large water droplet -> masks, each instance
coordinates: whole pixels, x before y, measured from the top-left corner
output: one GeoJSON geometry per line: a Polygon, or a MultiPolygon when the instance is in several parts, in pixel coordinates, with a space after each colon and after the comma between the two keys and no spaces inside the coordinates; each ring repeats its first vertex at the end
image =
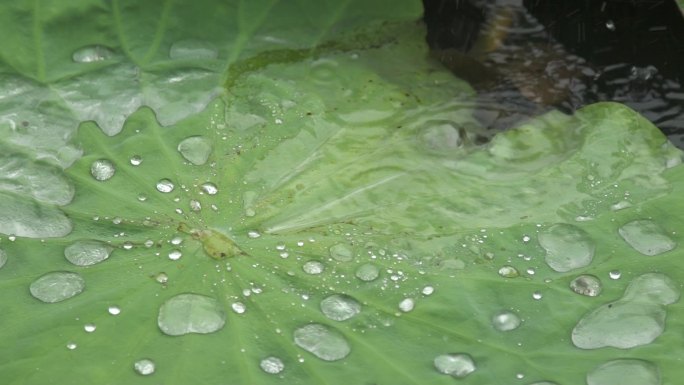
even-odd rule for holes
{"type": "Polygon", "coordinates": [[[635,220],[620,227],[618,231],[622,238],[633,248],[642,254],[649,256],[654,256],[671,250],[675,248],[676,244],[658,224],[650,220],[635,220]]]}
{"type": "Polygon", "coordinates": [[[88,63],[102,61],[109,59],[113,56],[113,51],[106,47],[99,45],[93,45],[81,48],[77,50],[72,54],[72,58],[74,62],[81,63],[88,63]]]}
{"type": "Polygon", "coordinates": [[[498,272],[499,275],[506,278],[514,278],[519,276],[520,275],[518,270],[514,267],[509,265],[505,265],[500,268],[498,272]]]}
{"type": "Polygon", "coordinates": [[[352,249],[348,246],[344,244],[337,244],[329,248],[330,256],[334,259],[343,262],[347,262],[353,260],[353,253],[352,249]]]}
{"type": "Polygon", "coordinates": [[[475,371],[476,367],[474,362],[469,354],[461,353],[454,353],[450,354],[444,354],[436,357],[433,362],[436,369],[441,373],[449,375],[458,378],[462,378],[475,371]]]}
{"type": "Polygon", "coordinates": [[[655,340],[664,331],[666,312],[664,306],[675,302],[679,299],[680,291],[676,283],[664,274],[650,273],[640,276],[631,282],[622,298],[612,303],[606,304],[586,314],[577,324],[572,332],[572,340],[576,347],[587,349],[593,349],[605,347],[613,347],[625,349],[648,344],[655,340]]]}
{"type": "Polygon", "coordinates": [[[172,59],[214,59],[218,57],[218,52],[214,46],[211,43],[204,41],[190,39],[188,40],[181,40],[174,43],[170,46],[169,57],[172,59]]]}
{"type": "Polygon", "coordinates": [[[153,374],[155,371],[155,364],[152,360],[148,359],[143,359],[136,361],[134,364],[134,369],[138,374],[146,376],[149,375],[153,374]]]}
{"type": "Polygon", "coordinates": [[[327,317],[336,321],[343,321],[351,318],[361,312],[361,304],[350,296],[342,294],[334,294],[323,299],[320,304],[321,312],[327,317]]]}
{"type": "Polygon", "coordinates": [[[65,248],[64,253],[65,256],[68,261],[75,265],[82,266],[88,266],[96,264],[108,259],[113,248],[106,244],[98,241],[90,240],[84,240],[82,241],[77,241],[65,248]]]}
{"type": "Polygon", "coordinates": [[[619,359],[610,361],[599,366],[588,373],[586,379],[587,385],[660,385],[661,381],[658,369],[654,364],[647,361],[632,359],[619,359]]]}
{"type": "Polygon", "coordinates": [[[213,195],[217,194],[218,190],[217,186],[214,184],[210,182],[206,182],[201,185],[201,189],[207,194],[209,195],[213,195]]]}
{"type": "Polygon", "coordinates": [[[7,256],[6,252],[2,249],[0,249],[0,268],[1,268],[6,264],[7,260],[7,256]]]}
{"type": "Polygon", "coordinates": [[[521,322],[520,317],[516,314],[510,311],[503,311],[496,314],[492,317],[492,323],[494,328],[500,331],[510,331],[516,329],[520,326],[521,322]]]}
{"type": "Polygon", "coordinates": [[[358,267],[355,272],[355,276],[359,279],[363,281],[369,282],[374,280],[378,278],[380,271],[378,267],[372,264],[368,263],[369,264],[364,264],[358,267]]]}
{"type": "Polygon", "coordinates": [[[284,364],[281,359],[271,356],[261,360],[260,364],[260,368],[265,372],[271,374],[276,374],[281,373],[284,369],[284,364]]]}
{"type": "Polygon", "coordinates": [[[165,302],[160,308],[158,318],[158,326],[165,334],[175,336],[192,333],[205,334],[215,332],[221,329],[225,324],[226,316],[219,303],[215,299],[201,295],[188,293],[174,296],[165,302]]]}
{"type": "Polygon", "coordinates": [[[415,302],[414,299],[410,298],[406,298],[401,301],[400,302],[398,306],[400,311],[405,312],[409,312],[413,310],[415,306],[415,302]]]}
{"type": "Polygon", "coordinates": [[[586,266],[590,264],[594,255],[595,248],[595,244],[585,231],[578,227],[570,224],[559,223],[551,226],[538,234],[538,240],[540,244],[546,251],[546,263],[554,270],[558,272],[565,272],[586,266]]]}
{"type": "Polygon", "coordinates": [[[325,361],[334,361],[342,359],[350,353],[351,349],[349,344],[343,335],[338,332],[333,330],[326,326],[315,323],[311,323],[295,330],[294,335],[294,340],[295,344],[325,361]]]}
{"type": "Polygon", "coordinates": [[[110,161],[106,159],[100,159],[94,161],[91,165],[90,171],[93,178],[99,181],[104,181],[108,180],[113,177],[116,171],[114,164],[110,161]]]}
{"type": "Polygon", "coordinates": [[[602,290],[602,286],[601,282],[599,278],[592,275],[580,275],[574,279],[570,282],[570,286],[571,290],[578,294],[592,297],[596,297],[600,294],[602,290]]]}
{"type": "Polygon", "coordinates": [[[85,281],[78,273],[59,271],[45,274],[30,284],[30,293],[36,298],[47,303],[53,303],[63,301],[79,294],[85,289],[85,281]]]}
{"type": "Polygon", "coordinates": [[[175,187],[174,183],[168,179],[161,179],[156,185],[156,189],[160,192],[165,193],[169,193],[173,191],[175,187]]]}
{"type": "Polygon", "coordinates": [[[201,136],[192,136],[185,139],[179,143],[177,149],[185,159],[195,165],[202,165],[206,163],[213,149],[211,142],[207,139],[201,136]]]}

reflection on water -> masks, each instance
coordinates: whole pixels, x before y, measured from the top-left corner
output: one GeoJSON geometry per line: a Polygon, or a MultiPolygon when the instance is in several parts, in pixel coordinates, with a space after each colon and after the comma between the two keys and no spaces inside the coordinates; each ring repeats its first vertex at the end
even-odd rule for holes
{"type": "MultiPolygon", "coordinates": [[[[684,70],[684,20],[679,13],[662,16],[663,9],[633,15],[639,10],[620,8],[620,2],[606,1],[580,9],[579,2],[543,2],[529,0],[506,0],[484,1],[424,0],[429,41],[434,56],[458,76],[467,79],[478,91],[478,119],[490,128],[491,134],[510,127],[519,121],[554,107],[569,113],[585,105],[599,101],[610,100],[623,103],[638,111],[660,128],[679,147],[684,148],[684,91],[682,87],[684,70]]],[[[666,6],[674,6],[674,2],[661,2],[666,6]]]]}

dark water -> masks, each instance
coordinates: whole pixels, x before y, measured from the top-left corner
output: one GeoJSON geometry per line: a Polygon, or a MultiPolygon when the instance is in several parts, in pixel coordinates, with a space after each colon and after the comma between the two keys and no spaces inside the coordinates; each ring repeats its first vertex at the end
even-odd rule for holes
{"type": "Polygon", "coordinates": [[[570,113],[585,105],[600,101],[615,101],[623,103],[640,112],[664,132],[676,146],[684,148],[684,20],[673,1],[650,1],[648,10],[634,9],[636,2],[570,0],[566,1],[508,0],[489,1],[465,0],[424,0],[429,43],[434,56],[452,70],[455,75],[470,81],[478,91],[480,108],[478,117],[494,133],[512,126],[520,120],[554,108],[570,113]]]}

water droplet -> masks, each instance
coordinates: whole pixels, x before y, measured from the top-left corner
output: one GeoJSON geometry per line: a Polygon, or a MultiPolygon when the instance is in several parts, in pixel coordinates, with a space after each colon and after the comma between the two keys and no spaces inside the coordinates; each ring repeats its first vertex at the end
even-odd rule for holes
{"type": "Polygon", "coordinates": [[[348,246],[340,243],[332,246],[329,250],[330,256],[334,259],[338,261],[345,262],[351,261],[353,258],[353,253],[352,249],[348,246]]]}
{"type": "Polygon", "coordinates": [[[677,284],[666,275],[655,273],[648,273],[640,276],[633,280],[627,288],[623,297],[614,302],[603,305],[583,316],[572,331],[572,340],[575,346],[584,349],[593,349],[605,347],[613,347],[626,349],[651,343],[664,332],[666,310],[664,306],[675,302],[679,299],[680,291],[677,284]]]}
{"type": "Polygon", "coordinates": [[[573,279],[570,283],[570,287],[572,291],[579,294],[591,297],[596,297],[601,293],[602,289],[602,285],[600,280],[598,277],[591,275],[581,275],[573,279]]]}
{"type": "Polygon", "coordinates": [[[658,255],[671,250],[675,248],[676,244],[658,224],[650,220],[636,220],[628,223],[619,228],[618,232],[623,239],[633,248],[644,255],[651,256],[658,255]]]}
{"type": "Polygon", "coordinates": [[[342,294],[333,294],[322,300],[320,304],[320,308],[323,314],[330,319],[337,321],[343,321],[351,318],[361,312],[361,304],[350,296],[342,294]]]}
{"type": "Polygon", "coordinates": [[[175,187],[174,183],[168,179],[161,179],[156,185],[156,189],[160,192],[165,193],[169,193],[173,191],[175,187]]]}
{"type": "Polygon", "coordinates": [[[359,279],[363,281],[368,282],[373,281],[378,278],[380,271],[378,267],[372,264],[368,263],[369,264],[364,264],[358,267],[355,272],[355,276],[359,279]]]}
{"type": "Polygon", "coordinates": [[[530,236],[526,235],[525,234],[522,238],[523,243],[527,243],[531,240],[530,236]]]}
{"type": "Polygon", "coordinates": [[[434,293],[434,287],[432,286],[426,286],[421,290],[422,294],[428,296],[434,293]]]}
{"type": "Polygon", "coordinates": [[[216,185],[210,182],[206,182],[201,185],[201,188],[206,194],[211,195],[216,195],[218,191],[218,189],[216,185]]]}
{"type": "Polygon", "coordinates": [[[6,252],[2,249],[0,249],[0,268],[1,268],[6,264],[7,260],[7,256],[6,252]]]}
{"type": "Polygon", "coordinates": [[[514,278],[519,276],[520,275],[518,270],[514,267],[509,265],[505,265],[500,268],[498,272],[499,275],[506,278],[514,278]]]}
{"type": "Polygon", "coordinates": [[[185,159],[195,165],[202,165],[206,163],[213,149],[211,142],[207,139],[201,136],[192,136],[185,139],[179,143],[177,149],[185,159]]]}
{"type": "Polygon", "coordinates": [[[253,239],[261,237],[261,234],[257,231],[252,230],[248,232],[248,237],[253,239]]]}
{"type": "Polygon", "coordinates": [[[631,203],[625,200],[623,200],[611,205],[611,210],[616,211],[631,207],[631,203]]]}
{"type": "Polygon", "coordinates": [[[119,315],[121,312],[121,311],[120,307],[114,305],[108,307],[108,313],[115,316],[119,315]]]}
{"type": "Polygon", "coordinates": [[[140,193],[137,197],[138,201],[143,202],[144,202],[148,199],[146,195],[142,193],[140,193]]]}
{"type": "Polygon", "coordinates": [[[190,200],[189,205],[191,210],[196,212],[201,211],[201,204],[199,201],[195,200],[190,200]]]}
{"type": "Polygon", "coordinates": [[[149,248],[153,246],[154,245],[154,241],[147,239],[144,243],[145,247],[149,248]]]}
{"type": "Polygon", "coordinates": [[[636,359],[619,359],[606,362],[587,373],[586,380],[587,385],[661,385],[660,375],[657,366],[650,362],[636,359]]]}
{"type": "Polygon", "coordinates": [[[409,312],[413,310],[415,306],[415,302],[414,299],[410,298],[405,298],[400,302],[398,306],[401,311],[404,312],[409,312]]]}
{"type": "Polygon", "coordinates": [[[182,253],[178,250],[171,250],[173,251],[169,252],[168,257],[170,260],[174,260],[174,261],[179,259],[182,257],[182,253]]]}
{"type": "Polygon", "coordinates": [[[276,374],[281,373],[284,369],[284,364],[281,359],[271,356],[266,358],[265,358],[260,361],[260,368],[265,372],[271,374],[276,374]]]}
{"type": "Polygon", "coordinates": [[[181,40],[176,42],[171,45],[169,53],[169,57],[174,60],[183,59],[216,59],[218,56],[218,52],[214,46],[209,42],[199,40],[190,39],[186,40],[181,40]]]}
{"type": "Polygon", "coordinates": [[[589,265],[594,257],[595,245],[587,233],[579,227],[569,224],[560,223],[551,226],[538,234],[538,240],[540,244],[546,251],[546,263],[554,270],[558,272],[565,272],[583,267],[589,265]]]}
{"type": "Polygon", "coordinates": [[[99,45],[93,45],[81,48],[77,50],[72,54],[72,58],[74,62],[81,63],[89,63],[103,61],[110,59],[113,55],[113,51],[106,47],[99,45]]]}
{"type": "Polygon", "coordinates": [[[521,322],[520,317],[516,314],[510,311],[503,311],[496,314],[492,317],[492,323],[494,328],[500,331],[510,331],[516,329],[520,326],[521,322]]]}
{"type": "Polygon", "coordinates": [[[146,376],[149,375],[153,374],[155,371],[155,364],[152,360],[148,359],[143,359],[136,361],[134,364],[134,369],[138,374],[146,376]]]}
{"type": "Polygon", "coordinates": [[[309,274],[315,275],[320,274],[324,271],[324,264],[319,261],[307,261],[303,266],[303,271],[309,274]]]}
{"type": "Polygon", "coordinates": [[[186,293],[177,295],[167,300],[160,308],[158,318],[158,326],[165,334],[175,336],[193,333],[204,334],[216,332],[222,328],[225,324],[226,316],[217,300],[203,295],[186,293]]]}
{"type": "Polygon", "coordinates": [[[611,31],[615,31],[616,29],[616,27],[614,21],[609,19],[610,20],[607,20],[605,24],[607,29],[611,31]]]}
{"type": "Polygon", "coordinates": [[[84,329],[87,333],[91,333],[95,331],[96,329],[96,325],[89,323],[84,325],[84,329]]]}
{"type": "Polygon", "coordinates": [[[446,374],[458,378],[462,378],[477,370],[474,362],[469,354],[461,353],[453,353],[451,354],[445,354],[437,356],[434,360],[434,367],[441,373],[446,374]]]}
{"type": "Polygon", "coordinates": [[[621,278],[621,272],[618,270],[613,270],[609,272],[609,278],[613,280],[617,280],[621,278]]]}
{"type": "Polygon", "coordinates": [[[155,279],[158,283],[162,284],[166,284],[168,281],[168,276],[165,272],[161,272],[155,275],[155,279]]]}
{"type": "Polygon", "coordinates": [[[183,238],[179,236],[175,236],[177,237],[173,237],[170,241],[171,244],[175,245],[179,245],[183,242],[183,238]]]}
{"type": "Polygon", "coordinates": [[[29,288],[32,296],[46,303],[56,303],[73,297],[81,293],[85,288],[85,281],[79,274],[71,272],[59,271],[45,274],[31,283],[29,288]]]}
{"type": "Polygon", "coordinates": [[[112,178],[116,170],[114,164],[110,161],[106,159],[100,159],[94,161],[91,165],[90,171],[93,178],[99,181],[106,181],[112,178]]]}
{"type": "Polygon", "coordinates": [[[543,298],[543,294],[539,291],[535,291],[532,295],[532,298],[535,300],[541,300],[543,298]]]}
{"type": "Polygon", "coordinates": [[[326,361],[334,361],[342,359],[350,353],[351,349],[349,344],[343,335],[336,331],[324,325],[315,323],[312,323],[299,328],[294,331],[294,340],[295,344],[319,358],[326,361]]]}
{"type": "Polygon", "coordinates": [[[77,348],[77,344],[73,342],[70,342],[66,344],[67,349],[71,350],[75,350],[77,348]]]}
{"type": "Polygon", "coordinates": [[[139,166],[142,162],[143,161],[141,156],[139,155],[133,155],[129,160],[131,165],[135,166],[139,166]]]}
{"type": "Polygon", "coordinates": [[[235,302],[231,304],[231,307],[234,312],[238,314],[241,314],[245,313],[246,309],[246,307],[244,303],[240,302],[235,302]]]}

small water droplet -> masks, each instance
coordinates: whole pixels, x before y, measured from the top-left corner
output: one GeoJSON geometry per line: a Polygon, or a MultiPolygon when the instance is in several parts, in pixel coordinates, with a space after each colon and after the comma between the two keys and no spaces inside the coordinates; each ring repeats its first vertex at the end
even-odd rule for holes
{"type": "Polygon", "coordinates": [[[253,239],[261,237],[261,235],[258,231],[252,230],[248,232],[248,237],[253,239]]]}
{"type": "Polygon", "coordinates": [[[65,248],[64,253],[66,259],[73,264],[79,266],[88,266],[96,264],[108,259],[113,248],[110,246],[98,241],[90,240],[86,240],[82,241],[77,241],[65,248]]]}
{"type": "Polygon", "coordinates": [[[617,280],[621,278],[621,272],[618,270],[613,270],[609,272],[609,278],[613,280],[617,280]]]}
{"type": "Polygon", "coordinates": [[[133,248],[133,244],[132,243],[127,241],[128,242],[124,242],[122,246],[123,248],[123,249],[127,250],[131,250],[133,248]]]}
{"type": "Polygon", "coordinates": [[[170,260],[174,260],[174,261],[179,259],[182,257],[182,253],[178,250],[171,250],[173,251],[169,252],[168,257],[170,260]]]}
{"type": "Polygon", "coordinates": [[[209,195],[215,195],[218,193],[218,189],[216,185],[210,182],[206,182],[201,185],[201,187],[202,191],[209,195]]]}
{"type": "Polygon", "coordinates": [[[72,60],[77,63],[89,63],[103,61],[110,59],[113,55],[113,51],[105,46],[97,45],[91,45],[79,49],[75,51],[72,55],[72,60]]]}
{"type": "Polygon", "coordinates": [[[178,236],[171,238],[170,243],[173,245],[179,245],[183,242],[183,238],[179,236],[178,236]]]}
{"type": "Polygon", "coordinates": [[[324,264],[319,261],[307,261],[303,266],[303,270],[308,274],[317,275],[317,274],[321,274],[324,270],[324,264]]]}
{"type": "Polygon", "coordinates": [[[168,281],[168,276],[165,272],[161,272],[155,275],[155,279],[158,283],[162,284],[166,284],[168,281]]]}
{"type": "Polygon", "coordinates": [[[260,361],[260,368],[265,372],[271,374],[277,374],[281,373],[284,369],[284,364],[281,359],[271,356],[266,358],[265,358],[260,361]]]}
{"type": "Polygon", "coordinates": [[[436,357],[433,362],[436,369],[441,373],[449,375],[458,378],[462,378],[472,373],[477,369],[472,358],[469,354],[461,353],[452,353],[450,354],[444,354],[436,357]]]}
{"type": "Polygon", "coordinates": [[[226,316],[219,302],[212,298],[203,295],[186,293],[174,296],[162,304],[159,310],[158,321],[158,325],[161,331],[168,335],[177,336],[192,333],[204,334],[216,332],[222,328],[225,324],[226,316]]]}
{"type": "Polygon", "coordinates": [[[636,220],[628,223],[619,228],[618,232],[623,239],[633,248],[642,254],[648,256],[653,256],[661,254],[671,250],[675,248],[676,244],[658,224],[650,220],[636,220]]]}
{"type": "Polygon", "coordinates": [[[140,193],[137,197],[138,201],[143,202],[144,202],[148,199],[146,195],[142,193],[140,193]]]}
{"type": "Polygon", "coordinates": [[[144,244],[145,246],[145,247],[149,248],[153,246],[154,245],[154,241],[147,239],[149,240],[146,240],[144,244]]]}
{"type": "Polygon", "coordinates": [[[607,29],[611,31],[615,31],[616,29],[616,27],[614,21],[609,19],[610,20],[607,20],[605,24],[607,29]]]}
{"type": "Polygon", "coordinates": [[[190,200],[189,205],[191,210],[197,212],[201,211],[201,204],[199,201],[195,200],[190,200]]]}
{"type": "Polygon", "coordinates": [[[530,242],[531,239],[530,236],[526,235],[525,234],[522,238],[523,243],[526,243],[530,242]]]}
{"type": "Polygon", "coordinates": [[[521,322],[520,317],[516,314],[510,311],[502,311],[492,316],[492,323],[494,328],[500,331],[510,331],[516,329],[520,326],[521,322]]]}
{"type": "Polygon", "coordinates": [[[236,313],[241,314],[245,313],[246,309],[246,307],[244,303],[240,302],[235,302],[231,304],[231,306],[232,310],[236,313]]]}
{"type": "Polygon", "coordinates": [[[206,163],[213,149],[211,142],[207,139],[201,136],[192,136],[185,139],[179,143],[177,149],[185,159],[195,165],[202,165],[206,163]]]}
{"type": "Polygon", "coordinates": [[[591,297],[596,297],[601,293],[602,289],[602,285],[600,280],[598,277],[591,275],[581,275],[573,279],[570,283],[570,287],[572,291],[579,294],[591,297]]]}
{"type": "Polygon", "coordinates": [[[434,287],[432,286],[426,286],[421,290],[422,294],[428,296],[434,293],[434,287]]]}
{"type": "Polygon", "coordinates": [[[539,244],[546,250],[546,254],[545,261],[552,269],[558,272],[565,272],[583,267],[589,265],[593,258],[595,250],[595,244],[586,232],[577,226],[569,224],[559,223],[539,232],[538,237],[539,244]]]}
{"type": "Polygon", "coordinates": [[[173,191],[175,187],[175,185],[168,179],[161,179],[156,185],[156,189],[160,192],[165,193],[169,193],[173,191]]]}
{"type": "Polygon", "coordinates": [[[373,281],[378,278],[380,271],[378,267],[372,264],[368,263],[362,265],[357,268],[355,272],[355,276],[362,281],[369,282],[373,281]]]}
{"type": "Polygon", "coordinates": [[[587,385],[661,385],[661,379],[657,366],[650,362],[636,359],[619,359],[606,362],[587,373],[586,380],[587,385]]]}
{"type": "Polygon", "coordinates": [[[135,166],[139,166],[142,162],[143,161],[141,156],[139,155],[133,155],[129,160],[131,165],[135,166]]]}
{"type": "Polygon", "coordinates": [[[153,374],[155,371],[155,364],[152,360],[148,359],[143,359],[136,361],[134,364],[134,370],[139,374],[145,376],[153,374]]]}
{"type": "Polygon", "coordinates": [[[121,312],[121,311],[120,307],[113,305],[108,307],[108,313],[115,316],[119,315],[121,312]]]}
{"type": "Polygon", "coordinates": [[[401,301],[400,302],[398,306],[400,311],[405,312],[409,312],[413,310],[415,306],[415,302],[414,299],[410,298],[406,298],[401,301]]]}
{"type": "Polygon", "coordinates": [[[56,303],[73,297],[81,293],[85,288],[85,281],[79,274],[71,272],[61,271],[47,273],[31,283],[29,288],[32,296],[46,303],[56,303]]]}
{"type": "Polygon", "coordinates": [[[92,162],[90,170],[91,174],[96,180],[101,181],[106,181],[113,177],[116,171],[114,164],[110,161],[106,159],[99,159],[92,162]]]}
{"type": "Polygon", "coordinates": [[[337,321],[343,321],[351,318],[360,313],[361,309],[361,304],[352,297],[344,294],[333,294],[322,300],[320,304],[320,308],[323,314],[330,319],[337,321]]]}
{"type": "Polygon", "coordinates": [[[67,349],[71,350],[75,350],[77,348],[77,344],[73,342],[70,342],[66,344],[67,349]]]}
{"type": "Polygon", "coordinates": [[[294,340],[295,344],[319,358],[326,361],[335,361],[345,358],[351,351],[351,347],[343,335],[336,331],[324,325],[315,323],[311,323],[294,330],[294,340]]]}
{"type": "Polygon", "coordinates": [[[535,300],[541,300],[543,298],[543,294],[539,291],[535,291],[532,295],[532,298],[535,300]]]}
{"type": "Polygon", "coordinates": [[[330,256],[334,259],[338,261],[345,262],[351,261],[353,258],[353,253],[352,249],[348,246],[344,244],[340,243],[332,246],[329,250],[330,256]]]}
{"type": "Polygon", "coordinates": [[[631,207],[631,203],[625,200],[622,200],[610,206],[611,210],[616,211],[631,207]]]}
{"type": "Polygon", "coordinates": [[[505,265],[500,268],[498,272],[499,275],[506,278],[514,278],[519,276],[520,275],[518,270],[514,267],[509,265],[505,265]]]}
{"type": "Polygon", "coordinates": [[[95,331],[96,329],[96,325],[89,323],[84,325],[84,329],[87,333],[91,333],[95,331]]]}

